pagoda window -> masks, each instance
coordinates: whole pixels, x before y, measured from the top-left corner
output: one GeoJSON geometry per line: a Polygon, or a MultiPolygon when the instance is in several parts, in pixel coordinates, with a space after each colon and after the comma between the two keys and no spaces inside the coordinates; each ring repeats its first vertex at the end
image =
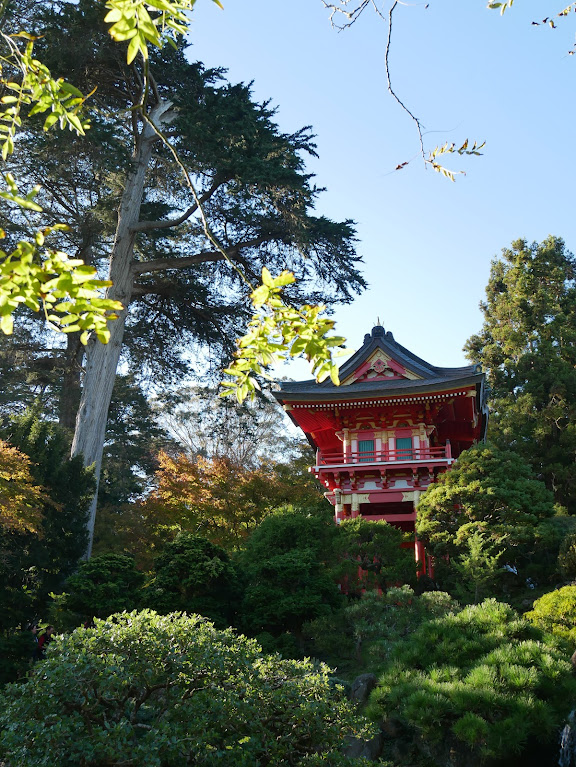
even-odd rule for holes
{"type": "Polygon", "coordinates": [[[396,459],[398,460],[413,459],[413,451],[412,453],[413,446],[412,437],[397,437],[395,441],[396,453],[396,459]]]}
{"type": "Polygon", "coordinates": [[[369,439],[367,440],[358,440],[358,458],[359,462],[373,462],[375,459],[375,439],[369,439]]]}

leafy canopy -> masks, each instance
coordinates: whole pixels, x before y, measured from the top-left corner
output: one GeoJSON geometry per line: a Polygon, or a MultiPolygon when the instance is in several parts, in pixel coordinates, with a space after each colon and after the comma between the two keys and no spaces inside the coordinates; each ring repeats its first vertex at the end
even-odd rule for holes
{"type": "Polygon", "coordinates": [[[384,673],[371,697],[367,713],[376,718],[390,718],[411,733],[412,750],[438,764],[455,763],[489,764],[491,759],[500,759],[509,765],[531,738],[547,744],[548,750],[541,763],[551,763],[557,752],[557,730],[572,706],[576,685],[569,662],[561,649],[544,641],[541,633],[526,620],[521,618],[507,605],[490,600],[424,623],[393,651],[393,663],[384,673]]]}
{"type": "Polygon", "coordinates": [[[262,655],[256,642],[229,631],[216,631],[212,624],[197,616],[178,615],[160,616],[151,611],[115,614],[107,621],[96,621],[95,629],[78,629],[72,635],[60,637],[49,649],[47,659],[35,668],[26,682],[6,688],[0,708],[1,739],[0,752],[16,767],[28,764],[97,767],[108,765],[178,767],[183,764],[256,766],[269,764],[295,766],[349,763],[337,753],[347,735],[370,735],[370,729],[343,697],[342,690],[331,686],[327,666],[262,655]]]}

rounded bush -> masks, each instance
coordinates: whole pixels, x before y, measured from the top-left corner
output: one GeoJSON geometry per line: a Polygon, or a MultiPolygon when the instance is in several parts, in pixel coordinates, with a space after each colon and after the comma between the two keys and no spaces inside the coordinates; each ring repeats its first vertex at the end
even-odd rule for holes
{"type": "Polygon", "coordinates": [[[53,643],[44,662],[37,664],[26,683],[7,686],[0,708],[0,754],[14,767],[33,764],[37,767],[102,767],[113,766],[181,767],[186,764],[214,766],[305,765],[347,763],[337,752],[347,735],[371,735],[369,726],[357,717],[339,688],[331,687],[328,667],[263,655],[255,641],[235,634],[232,630],[218,631],[207,619],[177,614],[163,616],[147,611],[117,614],[106,620],[97,620],[95,629],[79,629],[53,643]]]}
{"type": "Polygon", "coordinates": [[[576,586],[569,585],[544,595],[534,602],[532,611],[526,613],[525,617],[542,630],[560,637],[573,645],[576,644],[576,586]]]}

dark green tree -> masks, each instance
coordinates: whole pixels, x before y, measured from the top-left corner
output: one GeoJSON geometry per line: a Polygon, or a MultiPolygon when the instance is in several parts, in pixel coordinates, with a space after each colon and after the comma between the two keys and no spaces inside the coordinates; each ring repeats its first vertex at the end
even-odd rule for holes
{"type": "MultiPolygon", "coordinates": [[[[436,556],[437,574],[443,587],[452,589],[461,578],[466,558],[473,557],[474,567],[484,569],[489,582],[494,572],[493,557],[499,552],[501,569],[498,589],[512,583],[523,585],[528,577],[539,576],[538,565],[543,563],[549,552],[541,551],[541,542],[553,536],[550,530],[550,522],[555,512],[553,497],[541,481],[534,478],[530,466],[518,455],[509,451],[502,451],[491,445],[479,445],[463,453],[449,472],[442,475],[422,496],[418,505],[416,529],[418,535],[432,555],[436,556]],[[482,551],[473,550],[478,542],[482,543],[482,551]]],[[[468,584],[471,599],[476,597],[479,582],[473,580],[468,584]]],[[[557,552],[551,554],[549,565],[555,573],[557,552]]],[[[561,543],[557,538],[556,547],[561,543]]],[[[465,596],[460,590],[459,597],[465,596]]]]}
{"type": "Polygon", "coordinates": [[[31,472],[37,484],[43,486],[51,502],[44,505],[39,534],[7,532],[1,534],[0,545],[1,590],[3,594],[2,619],[10,628],[29,620],[42,611],[50,592],[59,590],[64,579],[74,571],[86,545],[86,516],[94,489],[94,482],[90,471],[83,468],[80,458],[70,459],[68,436],[56,425],[39,419],[36,413],[32,412],[15,419],[3,430],[3,437],[31,458],[32,463],[31,472]],[[13,606],[13,612],[5,600],[13,606]]]}
{"type": "Polygon", "coordinates": [[[186,533],[181,533],[171,542],[166,545],[163,551],[155,560],[153,578],[147,586],[145,600],[147,605],[160,613],[177,612],[198,613],[214,621],[217,626],[224,627],[234,623],[241,595],[238,576],[226,551],[220,547],[199,536],[186,533]]]}
{"type": "Polygon", "coordinates": [[[484,315],[484,325],[480,333],[470,338],[465,346],[470,359],[483,365],[488,375],[491,415],[489,429],[491,439],[501,447],[515,450],[527,460],[559,502],[568,507],[571,514],[576,506],[576,262],[561,238],[549,236],[544,242],[528,244],[525,240],[514,241],[510,249],[502,250],[502,257],[493,261],[485,301],[480,305],[484,315]]]}
{"type": "Polygon", "coordinates": [[[413,547],[403,548],[402,544],[409,543],[410,536],[384,521],[374,522],[358,517],[343,522],[338,526],[335,538],[335,553],[338,564],[336,568],[340,578],[345,579],[347,590],[351,593],[360,593],[364,590],[378,588],[385,592],[390,585],[407,584],[414,584],[416,580],[416,563],[414,557],[413,547]]]}
{"type": "Polygon", "coordinates": [[[134,609],[140,605],[142,600],[142,588],[144,584],[145,576],[137,570],[133,558],[120,554],[102,554],[82,563],[77,572],[68,578],[64,586],[64,595],[58,599],[58,609],[76,614],[79,623],[95,617],[105,618],[115,612],[134,609]]]}
{"type": "Polygon", "coordinates": [[[253,636],[266,632],[276,637],[285,632],[291,632],[298,637],[303,623],[330,612],[341,604],[342,600],[332,569],[335,526],[327,514],[287,507],[266,518],[248,539],[244,550],[238,557],[238,566],[245,579],[245,593],[241,608],[241,626],[253,636]]]}

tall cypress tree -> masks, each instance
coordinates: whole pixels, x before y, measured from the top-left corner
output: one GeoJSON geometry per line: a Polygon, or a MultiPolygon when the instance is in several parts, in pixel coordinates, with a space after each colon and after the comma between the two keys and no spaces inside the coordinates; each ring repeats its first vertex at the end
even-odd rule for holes
{"type": "Polygon", "coordinates": [[[518,240],[502,252],[502,257],[493,261],[485,301],[481,305],[485,322],[480,333],[471,337],[465,347],[471,360],[482,364],[488,373],[491,407],[490,436],[499,446],[516,450],[531,464],[536,473],[554,493],[557,500],[576,514],[576,262],[561,238],[551,236],[539,244],[518,240]]]}
{"type": "MultiPolygon", "coordinates": [[[[37,9],[33,21],[43,34],[38,46],[42,59],[56,75],[62,75],[93,97],[92,127],[87,140],[56,134],[43,137],[30,126],[28,147],[14,159],[18,178],[43,178],[46,211],[71,223],[72,232],[62,236],[87,260],[109,259],[110,297],[121,302],[126,308],[110,326],[111,338],[107,346],[93,341],[87,349],[73,450],[99,473],[108,411],[115,374],[122,354],[129,353],[135,363],[160,370],[193,343],[229,352],[248,311],[249,282],[258,283],[264,264],[275,274],[289,268],[299,280],[286,294],[293,304],[347,302],[363,285],[354,248],[354,229],[350,221],[336,222],[312,213],[319,190],[305,170],[303,155],[316,153],[309,127],[288,135],[280,132],[269,104],[254,103],[248,86],[226,84],[219,73],[188,62],[183,51],[167,47],[152,53],[147,63],[140,56],[127,65],[124,48],[112,42],[101,19],[102,6],[89,0],[62,1],[37,9]],[[182,166],[196,185],[198,200],[182,180],[182,166]],[[210,230],[228,257],[208,239],[199,201],[210,230]],[[180,156],[180,165],[158,135],[162,131],[180,156]]],[[[69,338],[66,392],[72,392],[80,377],[82,350],[69,338]]]]}

